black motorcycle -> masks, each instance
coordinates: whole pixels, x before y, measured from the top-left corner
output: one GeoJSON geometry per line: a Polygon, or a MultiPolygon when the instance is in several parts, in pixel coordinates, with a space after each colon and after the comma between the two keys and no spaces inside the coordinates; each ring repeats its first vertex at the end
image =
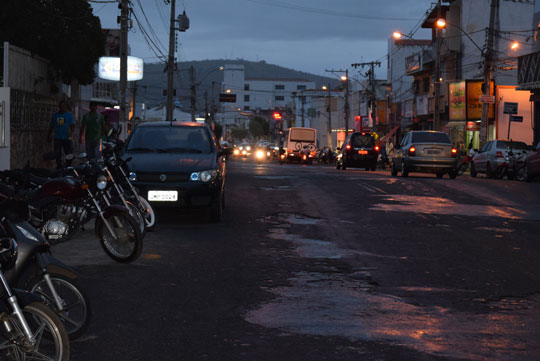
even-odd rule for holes
{"type": "Polygon", "coordinates": [[[32,293],[11,288],[4,272],[8,271],[15,266],[18,254],[17,244],[13,238],[8,238],[4,236],[0,240],[0,353],[10,360],[37,360],[68,361],[70,357],[70,345],[69,338],[62,323],[56,314],[46,306],[40,297],[32,293]]]}
{"type": "Polygon", "coordinates": [[[88,298],[77,283],[78,276],[75,270],[61,262],[52,255],[50,245],[43,236],[25,219],[28,213],[28,207],[25,201],[12,199],[17,192],[4,185],[0,185],[0,194],[2,210],[0,212],[2,219],[0,225],[7,234],[16,240],[18,247],[19,255],[13,268],[4,272],[10,285],[27,290],[41,296],[49,307],[55,312],[63,323],[70,338],[74,339],[83,334],[89,324],[91,316],[90,304],[88,298]],[[4,197],[8,193],[11,197],[4,197]]]}

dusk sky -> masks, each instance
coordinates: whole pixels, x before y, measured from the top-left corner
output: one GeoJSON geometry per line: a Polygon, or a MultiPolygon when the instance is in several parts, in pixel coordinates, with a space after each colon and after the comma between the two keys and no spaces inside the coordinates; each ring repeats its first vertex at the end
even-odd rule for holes
{"type": "MultiPolygon", "coordinates": [[[[324,69],[344,69],[357,62],[383,61],[387,51],[387,42],[393,31],[399,30],[405,33],[415,30],[425,13],[432,5],[432,0],[382,0],[376,1],[354,0],[336,0],[332,1],[314,0],[289,0],[285,1],[269,0],[177,0],[175,13],[180,14],[185,10],[190,20],[190,29],[179,34],[179,46],[177,56],[180,61],[215,59],[241,59],[253,61],[260,61],[321,75],[330,75],[324,69]]],[[[155,55],[168,54],[168,34],[170,7],[164,0],[132,0],[135,15],[156,45],[151,48],[145,40],[137,20],[133,15],[134,27],[129,34],[131,55],[144,58],[146,63],[161,61],[155,55]]],[[[118,28],[116,19],[120,12],[116,3],[92,3],[96,15],[100,17],[103,28],[118,28]]],[[[413,34],[415,38],[430,38],[430,32],[422,29],[413,34]]],[[[376,72],[378,78],[386,77],[386,61],[376,72]]]]}

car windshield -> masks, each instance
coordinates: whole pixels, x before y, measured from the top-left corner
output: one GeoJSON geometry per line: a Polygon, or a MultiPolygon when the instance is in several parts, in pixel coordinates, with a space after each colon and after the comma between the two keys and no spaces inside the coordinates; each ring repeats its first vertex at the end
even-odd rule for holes
{"type": "Polygon", "coordinates": [[[497,148],[502,149],[511,149],[524,150],[528,150],[529,148],[526,143],[522,142],[501,141],[497,141],[497,148]]]}
{"type": "Polygon", "coordinates": [[[412,135],[412,143],[440,143],[449,144],[451,143],[449,137],[445,133],[437,132],[414,132],[412,135]]]}
{"type": "Polygon", "coordinates": [[[358,134],[352,136],[351,142],[354,147],[372,147],[374,144],[374,140],[372,136],[368,134],[358,134]]]}
{"type": "Polygon", "coordinates": [[[134,130],[127,147],[127,151],[143,151],[166,152],[199,153],[210,153],[212,148],[208,132],[203,127],[181,126],[162,127],[154,126],[148,127],[139,127],[134,130]]]}

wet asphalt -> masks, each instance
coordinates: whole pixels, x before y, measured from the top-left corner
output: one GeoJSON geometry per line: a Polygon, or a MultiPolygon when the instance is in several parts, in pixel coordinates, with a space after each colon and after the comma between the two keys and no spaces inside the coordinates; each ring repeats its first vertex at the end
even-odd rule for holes
{"type": "Polygon", "coordinates": [[[205,212],[158,209],[158,229],[146,235],[142,258],[131,264],[120,264],[108,259],[89,228],[67,242],[53,247],[54,255],[77,269],[92,306],[93,320],[86,334],[72,343],[72,360],[382,360],[540,360],[540,220],[540,184],[468,177],[437,179],[434,175],[412,174],[407,178],[391,177],[389,172],[352,169],[343,171],[324,165],[262,164],[237,159],[228,163],[225,216],[221,224],[210,223],[205,212]]]}

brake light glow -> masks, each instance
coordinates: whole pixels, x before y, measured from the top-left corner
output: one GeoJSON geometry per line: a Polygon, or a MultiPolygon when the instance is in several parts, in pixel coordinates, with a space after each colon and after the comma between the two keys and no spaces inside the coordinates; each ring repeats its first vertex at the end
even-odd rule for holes
{"type": "Polygon", "coordinates": [[[457,157],[457,153],[458,153],[456,148],[452,148],[451,151],[451,156],[453,157],[457,157]]]}
{"type": "Polygon", "coordinates": [[[350,144],[347,144],[349,145],[345,145],[347,146],[345,147],[347,151],[350,151],[352,148],[350,144]]]}
{"type": "Polygon", "coordinates": [[[374,149],[377,153],[378,152],[380,151],[380,148],[378,145],[374,147],[374,149]]]}
{"type": "Polygon", "coordinates": [[[496,157],[499,158],[504,158],[504,156],[502,152],[501,151],[497,151],[496,153],[496,157]]]}
{"type": "Polygon", "coordinates": [[[305,155],[303,155],[303,159],[306,160],[307,158],[307,156],[305,155]]]}
{"type": "Polygon", "coordinates": [[[411,156],[415,156],[416,152],[416,148],[413,146],[412,145],[409,149],[409,155],[411,156]]]}

